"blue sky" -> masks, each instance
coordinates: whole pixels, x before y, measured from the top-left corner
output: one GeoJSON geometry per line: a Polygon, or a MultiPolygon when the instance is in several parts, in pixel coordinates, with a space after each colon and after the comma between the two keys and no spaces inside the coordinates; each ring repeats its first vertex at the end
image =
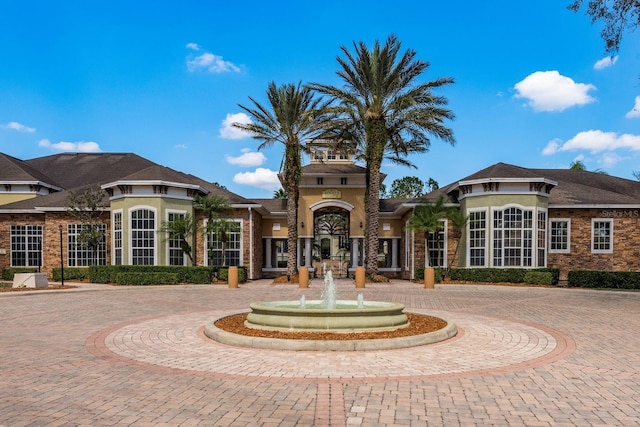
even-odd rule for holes
{"type": "Polygon", "coordinates": [[[335,75],[340,47],[358,41],[385,40],[391,32],[431,66],[423,76],[425,81],[445,76],[453,77],[456,83],[438,92],[448,98],[456,119],[449,123],[456,137],[455,147],[434,138],[429,153],[409,157],[418,169],[383,164],[388,188],[394,179],[414,175],[426,182],[431,176],[442,186],[500,161],[531,168],[564,168],[581,159],[589,170],[600,169],[614,175],[635,180],[632,172],[640,170],[640,32],[627,34],[618,56],[607,58],[599,31],[585,15],[565,10],[569,0],[420,2],[341,1],[307,2],[293,1],[253,2],[190,1],[124,2],[0,0],[0,152],[24,159],[71,151],[133,152],[161,164],[221,184],[244,197],[270,197],[279,186],[276,177],[284,150],[277,146],[258,152],[257,142],[228,128],[228,123],[241,120],[239,104],[249,105],[249,95],[263,103],[268,82],[342,84],[335,75]]]}

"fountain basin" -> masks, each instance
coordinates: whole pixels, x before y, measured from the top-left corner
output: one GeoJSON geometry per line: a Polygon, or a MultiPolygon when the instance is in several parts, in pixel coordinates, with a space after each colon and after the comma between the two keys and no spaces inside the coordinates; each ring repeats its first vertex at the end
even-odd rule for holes
{"type": "Polygon", "coordinates": [[[372,301],[367,301],[361,309],[356,301],[340,300],[336,301],[336,308],[323,308],[323,302],[319,300],[306,301],[304,308],[295,301],[279,301],[255,303],[249,304],[252,312],[247,315],[245,326],[256,329],[277,330],[321,331],[338,332],[385,331],[394,330],[409,326],[407,317],[403,312],[405,306],[399,303],[372,301]]]}

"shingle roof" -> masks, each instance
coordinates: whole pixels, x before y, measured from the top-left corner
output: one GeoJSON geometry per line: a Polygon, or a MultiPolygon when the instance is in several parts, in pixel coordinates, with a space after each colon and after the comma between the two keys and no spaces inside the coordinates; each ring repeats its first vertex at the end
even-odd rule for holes
{"type": "Polygon", "coordinates": [[[327,163],[312,163],[302,167],[302,173],[305,174],[366,174],[366,168],[353,164],[347,163],[343,164],[327,163]]]}
{"type": "Polygon", "coordinates": [[[571,169],[545,169],[525,168],[503,163],[497,163],[429,194],[429,199],[438,194],[445,194],[456,188],[461,181],[480,180],[494,178],[548,179],[558,183],[549,193],[549,205],[611,205],[640,204],[640,182],[594,172],[571,169]]]}
{"type": "Polygon", "coordinates": [[[33,167],[26,162],[0,152],[0,182],[16,182],[20,181],[25,182],[40,182],[48,184],[55,187],[60,187],[60,185],[52,178],[41,171],[33,167]]]}
{"type": "Polygon", "coordinates": [[[132,153],[64,153],[27,160],[24,162],[52,178],[64,188],[69,189],[91,184],[102,184],[114,181],[120,178],[154,165],[155,163],[132,153]]]}

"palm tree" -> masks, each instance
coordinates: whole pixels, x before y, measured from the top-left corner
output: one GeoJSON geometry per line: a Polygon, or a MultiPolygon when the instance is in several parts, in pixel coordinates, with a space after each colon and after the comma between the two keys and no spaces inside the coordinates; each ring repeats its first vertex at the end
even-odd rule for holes
{"type": "MultiPolygon", "coordinates": [[[[208,196],[202,196],[198,195],[195,199],[193,203],[195,209],[204,212],[207,218],[207,223],[203,230],[205,236],[210,236],[213,234],[219,234],[222,242],[222,259],[224,265],[226,248],[225,248],[227,233],[229,230],[227,223],[229,223],[228,217],[232,209],[228,201],[224,197],[216,195],[208,196]]],[[[213,265],[212,250],[212,242],[209,238],[209,253],[208,255],[209,265],[213,265]]]]}
{"type": "Polygon", "coordinates": [[[317,137],[320,133],[319,124],[322,120],[323,114],[319,111],[323,111],[327,103],[314,96],[313,92],[300,84],[286,84],[279,86],[272,82],[268,85],[267,94],[270,108],[264,106],[254,99],[249,97],[253,104],[252,108],[239,105],[251,118],[252,123],[234,123],[233,126],[248,132],[256,139],[262,141],[257,150],[268,147],[277,142],[282,143],[285,149],[281,173],[281,177],[287,197],[288,256],[287,261],[287,275],[291,276],[297,273],[297,231],[298,217],[299,185],[301,178],[301,153],[306,150],[306,141],[317,137]]]}
{"type": "Polygon", "coordinates": [[[183,254],[187,255],[192,265],[195,265],[191,245],[189,241],[195,229],[195,222],[191,214],[188,213],[177,217],[170,221],[162,221],[159,231],[166,234],[167,239],[180,241],[180,248],[183,254]]]}
{"type": "Polygon", "coordinates": [[[439,245],[439,232],[445,227],[441,220],[447,217],[447,210],[445,207],[445,201],[443,196],[440,196],[434,204],[430,204],[420,205],[415,208],[413,215],[409,220],[408,225],[408,230],[424,232],[426,258],[429,266],[433,265],[429,251],[428,243],[431,235],[433,235],[439,245]]]}
{"type": "Polygon", "coordinates": [[[279,190],[274,191],[273,198],[276,199],[287,199],[287,195],[286,191],[282,188],[278,189],[279,190]]]}
{"type": "Polygon", "coordinates": [[[446,108],[447,98],[433,94],[433,90],[453,83],[454,79],[446,77],[423,83],[417,83],[418,77],[429,67],[429,63],[416,59],[416,52],[408,49],[400,56],[401,43],[394,35],[390,35],[383,46],[377,40],[371,50],[362,42],[354,43],[353,54],[344,45],[341,49],[346,58],[337,58],[340,68],[337,74],[343,81],[344,88],[315,83],[309,86],[320,93],[328,96],[333,103],[332,112],[337,115],[329,127],[332,137],[339,142],[349,141],[356,146],[360,156],[366,163],[366,191],[365,195],[367,274],[372,275],[377,273],[380,174],[382,161],[385,157],[398,164],[414,166],[405,159],[411,153],[426,152],[430,145],[430,136],[435,136],[451,144],[455,142],[452,130],[444,125],[445,119],[454,119],[454,114],[446,108]]]}
{"type": "Polygon", "coordinates": [[[447,212],[447,218],[450,224],[455,232],[456,244],[452,258],[450,263],[447,264],[448,266],[444,275],[446,278],[450,273],[452,267],[453,267],[458,252],[459,246],[462,236],[462,232],[466,227],[469,220],[469,215],[464,215],[462,209],[458,208],[450,208],[447,212]]]}

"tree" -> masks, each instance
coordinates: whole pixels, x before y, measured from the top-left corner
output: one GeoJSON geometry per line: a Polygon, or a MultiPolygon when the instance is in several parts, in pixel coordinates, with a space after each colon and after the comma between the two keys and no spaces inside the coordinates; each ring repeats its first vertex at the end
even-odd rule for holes
{"type": "Polygon", "coordinates": [[[213,242],[211,236],[216,235],[221,239],[222,245],[222,265],[226,264],[226,258],[225,254],[226,250],[227,234],[229,230],[231,221],[228,218],[232,209],[228,201],[224,197],[216,195],[210,196],[196,196],[193,204],[195,209],[204,212],[207,218],[207,222],[203,230],[204,235],[210,237],[208,241],[208,255],[209,265],[213,265],[213,242]]]}
{"type": "Polygon", "coordinates": [[[586,167],[584,163],[580,160],[572,161],[569,168],[572,170],[579,170],[586,171],[586,167]]]}
{"type": "Polygon", "coordinates": [[[287,275],[291,276],[297,273],[297,234],[299,191],[299,185],[301,178],[301,153],[306,150],[306,141],[313,139],[319,135],[321,130],[319,124],[323,119],[322,111],[327,103],[316,97],[310,89],[301,85],[287,84],[279,86],[272,82],[268,85],[267,94],[269,106],[264,106],[254,99],[249,97],[253,104],[252,108],[239,105],[251,118],[252,123],[234,123],[233,126],[251,133],[253,138],[262,141],[258,148],[260,150],[270,146],[277,142],[283,144],[285,149],[281,172],[284,190],[288,196],[287,201],[287,225],[288,229],[287,242],[288,246],[287,275]]]}
{"type": "Polygon", "coordinates": [[[423,181],[417,177],[413,176],[407,176],[393,181],[389,195],[392,198],[400,198],[404,199],[411,198],[417,198],[422,197],[425,193],[425,185],[423,181]]]}
{"type": "Polygon", "coordinates": [[[427,192],[431,192],[436,190],[439,189],[439,185],[437,181],[430,177],[426,185],[427,187],[427,192]]]}
{"type": "MultiPolygon", "coordinates": [[[[586,14],[591,17],[592,23],[601,22],[605,25],[601,32],[601,37],[605,43],[605,51],[612,54],[619,50],[621,41],[624,33],[633,30],[640,25],[640,1],[636,0],[588,0],[586,10],[586,14]]],[[[585,1],[583,0],[575,0],[568,5],[568,9],[576,12],[581,9],[585,1]]]]}
{"type": "Polygon", "coordinates": [[[196,228],[195,222],[191,214],[187,213],[185,215],[176,217],[170,221],[163,221],[160,226],[159,232],[166,234],[166,239],[171,240],[179,240],[181,252],[189,258],[191,265],[195,265],[195,264],[192,252],[192,247],[189,241],[193,235],[196,228]]]}
{"type": "Polygon", "coordinates": [[[276,199],[287,199],[287,193],[283,188],[277,189],[279,190],[274,191],[273,198],[276,199]]]}
{"type": "Polygon", "coordinates": [[[105,245],[105,229],[103,218],[108,214],[104,207],[104,200],[107,195],[105,191],[98,187],[90,187],[82,190],[70,193],[67,199],[67,209],[71,215],[81,223],[77,233],[76,244],[91,250],[92,255],[91,265],[96,264],[98,251],[101,245],[105,245]]]}
{"type": "Polygon", "coordinates": [[[409,154],[426,152],[431,144],[430,136],[434,136],[452,144],[455,142],[452,130],[445,126],[444,121],[453,119],[455,115],[446,107],[447,99],[434,94],[433,90],[453,83],[454,79],[446,77],[418,84],[417,79],[428,69],[429,63],[416,59],[416,51],[408,50],[400,54],[401,42],[392,34],[382,46],[377,40],[371,50],[364,42],[354,43],[352,53],[345,45],[341,49],[346,58],[337,57],[340,68],[337,74],[343,81],[344,88],[315,83],[309,86],[321,94],[327,95],[332,103],[331,112],[336,115],[331,118],[324,136],[351,148],[366,164],[365,217],[366,272],[371,276],[378,272],[377,260],[379,241],[379,229],[380,173],[383,157],[397,164],[413,166],[406,158],[409,154]]]}
{"type": "Polygon", "coordinates": [[[432,234],[439,246],[439,237],[440,233],[444,228],[444,223],[442,219],[446,218],[448,213],[445,207],[445,201],[443,196],[440,196],[434,204],[430,204],[420,205],[415,208],[413,215],[408,222],[407,229],[414,231],[423,232],[425,241],[427,255],[426,259],[431,267],[434,263],[431,258],[427,244],[432,234]]]}
{"type": "Polygon", "coordinates": [[[458,251],[460,243],[462,236],[462,232],[466,227],[469,220],[469,215],[464,215],[463,211],[459,208],[452,208],[447,209],[447,218],[455,234],[454,237],[456,239],[456,243],[453,255],[450,263],[447,264],[448,266],[444,275],[444,278],[448,276],[455,261],[458,251]]]}

